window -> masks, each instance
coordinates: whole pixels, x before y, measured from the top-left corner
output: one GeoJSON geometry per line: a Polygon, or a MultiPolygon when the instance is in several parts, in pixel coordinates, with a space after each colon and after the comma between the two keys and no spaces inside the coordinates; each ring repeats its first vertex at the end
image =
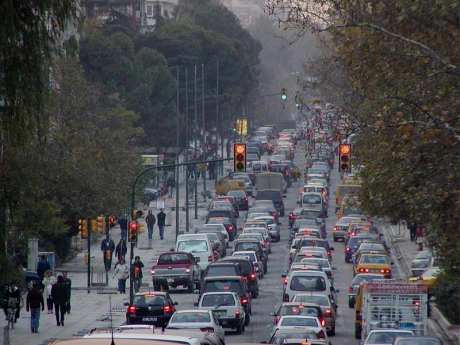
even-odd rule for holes
{"type": "Polygon", "coordinates": [[[283,326],[292,326],[313,327],[318,327],[318,325],[316,319],[312,318],[303,318],[299,317],[299,318],[294,317],[292,317],[287,318],[283,318],[280,325],[283,326]]]}
{"type": "Polygon", "coordinates": [[[152,17],[153,15],[153,5],[147,5],[146,8],[146,14],[148,17],[152,17]]]}
{"type": "Polygon", "coordinates": [[[295,291],[326,291],[326,283],[323,277],[313,276],[294,276],[291,281],[290,288],[295,291]]]}
{"type": "Polygon", "coordinates": [[[191,253],[208,252],[208,246],[207,241],[203,240],[189,240],[187,241],[183,241],[179,242],[178,247],[178,251],[191,252],[191,253]]]}
{"type": "Polygon", "coordinates": [[[148,295],[139,295],[135,297],[133,305],[140,307],[153,306],[163,306],[165,302],[165,300],[164,296],[148,295]]]}
{"type": "Polygon", "coordinates": [[[180,313],[176,313],[171,321],[171,323],[204,323],[211,322],[210,314],[207,312],[178,312],[180,313]]]}
{"type": "Polygon", "coordinates": [[[205,295],[202,300],[201,305],[202,307],[221,306],[233,306],[235,305],[235,301],[233,295],[229,294],[213,294],[211,295],[205,295]]]}
{"type": "Polygon", "coordinates": [[[188,255],[184,254],[164,254],[159,257],[158,262],[159,265],[172,264],[186,264],[190,263],[190,260],[188,255]]]}

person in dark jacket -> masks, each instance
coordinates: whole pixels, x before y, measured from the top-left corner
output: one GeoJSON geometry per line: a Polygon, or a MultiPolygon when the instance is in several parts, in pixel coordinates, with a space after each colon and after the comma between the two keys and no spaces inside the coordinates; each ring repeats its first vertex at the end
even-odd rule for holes
{"type": "Polygon", "coordinates": [[[134,289],[136,293],[140,291],[139,290],[142,284],[143,273],[142,272],[144,265],[139,256],[136,256],[133,265],[132,271],[132,275],[134,283],[134,289]]]}
{"type": "Polygon", "coordinates": [[[122,238],[121,238],[116,247],[115,252],[115,254],[118,262],[122,257],[124,260],[127,252],[127,248],[126,241],[122,238]]]}
{"type": "Polygon", "coordinates": [[[157,218],[159,231],[160,239],[163,240],[164,236],[164,231],[166,215],[163,210],[162,208],[158,214],[157,213],[157,218]]]}
{"type": "Polygon", "coordinates": [[[44,311],[44,301],[43,296],[41,290],[39,290],[37,282],[34,282],[32,288],[27,295],[26,300],[26,311],[31,313],[31,329],[32,333],[38,333],[40,314],[40,306],[42,311],[44,311]]]}
{"type": "Polygon", "coordinates": [[[45,255],[41,255],[39,261],[37,265],[37,273],[40,279],[40,283],[43,280],[45,272],[51,269],[49,262],[47,260],[45,255]]]}
{"type": "Polygon", "coordinates": [[[104,263],[106,272],[110,271],[111,270],[112,258],[115,247],[115,245],[113,241],[110,237],[108,233],[105,238],[102,242],[101,245],[101,249],[103,256],[104,263]]]}
{"type": "Polygon", "coordinates": [[[51,293],[54,303],[57,326],[64,326],[64,317],[66,309],[67,297],[67,292],[66,285],[64,281],[64,276],[60,275],[57,280],[57,283],[53,285],[51,293]]]}
{"type": "Polygon", "coordinates": [[[127,237],[128,227],[128,221],[125,215],[119,216],[118,223],[120,227],[121,234],[121,238],[123,238],[126,242],[127,237]]]}
{"type": "Polygon", "coordinates": [[[147,225],[148,231],[148,239],[151,240],[152,240],[153,234],[153,229],[156,222],[156,219],[152,212],[152,211],[149,210],[145,220],[147,225]]]}
{"type": "Polygon", "coordinates": [[[72,283],[70,278],[68,278],[67,273],[68,272],[63,272],[64,283],[66,291],[66,313],[70,314],[71,308],[71,285],[72,283]]]}

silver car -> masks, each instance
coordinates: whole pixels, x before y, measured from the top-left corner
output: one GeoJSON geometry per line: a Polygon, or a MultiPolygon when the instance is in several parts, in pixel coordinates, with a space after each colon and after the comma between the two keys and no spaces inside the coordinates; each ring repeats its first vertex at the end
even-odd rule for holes
{"type": "Polygon", "coordinates": [[[202,295],[197,305],[201,309],[211,310],[218,319],[221,326],[227,328],[231,328],[236,329],[237,334],[241,334],[245,328],[245,313],[244,308],[241,304],[239,297],[233,292],[209,292],[202,295]]]}

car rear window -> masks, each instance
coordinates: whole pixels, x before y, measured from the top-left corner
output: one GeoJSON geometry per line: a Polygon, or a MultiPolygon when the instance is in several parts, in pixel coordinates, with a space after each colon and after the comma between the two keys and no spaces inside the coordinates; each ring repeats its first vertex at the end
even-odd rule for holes
{"type": "Polygon", "coordinates": [[[290,289],[296,291],[326,291],[326,283],[323,277],[315,276],[295,276],[291,278],[290,289]]]}
{"type": "Polygon", "coordinates": [[[206,240],[188,240],[184,241],[179,242],[177,250],[180,251],[189,252],[191,253],[208,252],[208,245],[206,240]]]}
{"type": "Polygon", "coordinates": [[[201,304],[202,307],[221,306],[235,306],[235,300],[232,294],[213,294],[211,295],[204,295],[201,304]]]}
{"type": "Polygon", "coordinates": [[[259,248],[258,243],[248,242],[240,242],[235,245],[234,251],[257,251],[259,248]]]}
{"type": "Polygon", "coordinates": [[[175,313],[170,322],[173,323],[202,323],[211,322],[210,316],[208,312],[182,312],[178,313],[175,313]]]}
{"type": "Polygon", "coordinates": [[[292,317],[294,318],[283,318],[281,321],[280,326],[293,326],[312,327],[317,327],[318,325],[316,319],[312,318],[298,318],[292,317]]]}
{"type": "Polygon", "coordinates": [[[238,275],[238,272],[235,266],[231,265],[219,265],[217,266],[209,266],[207,272],[206,276],[234,276],[238,275]]]}
{"type": "Polygon", "coordinates": [[[329,247],[327,242],[325,241],[313,239],[302,239],[299,245],[299,248],[304,247],[321,247],[327,249],[329,247]]]}
{"type": "Polygon", "coordinates": [[[281,316],[286,315],[294,315],[311,316],[318,317],[320,316],[320,312],[318,308],[300,305],[287,305],[281,307],[280,314],[281,316]]]}
{"type": "Polygon", "coordinates": [[[302,199],[303,204],[321,204],[322,200],[321,196],[316,194],[306,194],[304,195],[303,196],[303,201],[302,199]]]}
{"type": "Polygon", "coordinates": [[[361,258],[359,263],[370,264],[387,264],[387,266],[390,262],[389,258],[386,256],[375,256],[363,255],[361,258]]]}
{"type": "Polygon", "coordinates": [[[230,218],[232,215],[232,211],[230,210],[216,209],[218,210],[210,210],[208,214],[208,216],[209,218],[214,217],[223,217],[230,218]]]}
{"type": "Polygon", "coordinates": [[[265,200],[271,200],[278,201],[282,200],[282,196],[280,192],[274,191],[258,191],[256,195],[256,199],[265,200]]]}
{"type": "Polygon", "coordinates": [[[169,253],[167,254],[163,254],[159,256],[158,263],[159,265],[174,264],[186,264],[190,263],[190,259],[188,255],[184,254],[169,253]]]}
{"type": "MultiPolygon", "coordinates": [[[[241,271],[243,275],[248,275],[252,273],[252,268],[251,263],[245,260],[239,260],[231,261],[233,260],[229,260],[227,261],[233,262],[237,262],[240,266],[241,271]]],[[[248,256],[247,254],[244,256],[248,256]]],[[[235,255],[233,256],[238,256],[236,255],[235,255]]]]}
{"type": "Polygon", "coordinates": [[[138,295],[134,297],[134,305],[139,307],[154,306],[163,306],[165,302],[165,297],[161,295],[138,295]]]}
{"type": "Polygon", "coordinates": [[[320,306],[329,306],[330,304],[329,299],[327,296],[323,295],[295,295],[293,301],[301,303],[312,303],[317,304],[320,306]]]}
{"type": "Polygon", "coordinates": [[[234,292],[238,294],[242,294],[244,293],[241,282],[237,280],[213,280],[211,281],[206,281],[205,284],[204,288],[204,292],[234,292]]]}

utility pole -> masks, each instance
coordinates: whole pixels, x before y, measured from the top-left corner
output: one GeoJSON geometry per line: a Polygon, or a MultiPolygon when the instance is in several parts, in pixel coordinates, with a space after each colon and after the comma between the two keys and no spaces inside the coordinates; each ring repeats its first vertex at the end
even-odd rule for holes
{"type": "Polygon", "coordinates": [[[91,277],[90,279],[91,273],[91,241],[92,227],[92,223],[90,219],[86,219],[87,225],[87,273],[87,291],[88,295],[90,293],[91,283],[91,277]]]}
{"type": "MultiPolygon", "coordinates": [[[[219,61],[217,58],[216,67],[216,129],[218,133],[218,135],[216,135],[216,154],[218,153],[219,149],[219,138],[220,136],[221,158],[223,158],[223,134],[222,130],[223,126],[222,121],[220,117],[219,106],[219,76],[220,72],[219,70],[220,68],[219,61]]],[[[220,171],[221,175],[223,175],[223,161],[222,164],[219,164],[219,168],[215,170],[220,171]]]]}
{"type": "MultiPolygon", "coordinates": [[[[189,153],[187,133],[188,132],[187,127],[188,120],[189,114],[189,106],[188,83],[188,67],[186,67],[185,72],[185,89],[186,95],[185,93],[186,107],[185,115],[186,133],[185,137],[186,141],[185,145],[186,155],[186,162],[190,161],[189,160],[189,153]]],[[[186,232],[189,232],[189,170],[187,165],[186,172],[186,198],[185,202],[186,222],[185,228],[186,232]]]]}
{"type": "MultiPolygon", "coordinates": [[[[202,69],[202,116],[203,136],[203,140],[204,148],[203,153],[204,151],[205,160],[207,160],[207,150],[206,143],[207,145],[206,134],[205,113],[205,68],[204,64],[201,65],[202,69]]],[[[203,185],[204,201],[206,202],[207,198],[206,193],[207,195],[206,186],[206,170],[204,170],[203,173],[203,185]]]]}
{"type": "Polygon", "coordinates": [[[177,151],[176,156],[176,165],[175,169],[176,179],[175,185],[176,189],[175,198],[176,196],[175,206],[176,230],[175,228],[176,236],[176,240],[179,233],[180,221],[179,214],[180,210],[179,195],[179,186],[180,180],[179,176],[180,172],[179,163],[179,159],[180,149],[179,150],[180,143],[180,103],[179,105],[180,97],[180,72],[179,67],[177,67],[176,76],[176,123],[177,121],[176,130],[176,147],[177,151]]]}
{"type": "MultiPolygon", "coordinates": [[[[194,123],[194,129],[198,122],[197,119],[198,118],[197,99],[197,66],[195,63],[194,68],[194,123]]],[[[194,219],[198,219],[198,179],[196,175],[195,174],[194,188],[195,206],[195,210],[194,219]]],[[[195,130],[194,137],[194,148],[196,154],[197,150],[196,131],[195,130]]]]}

